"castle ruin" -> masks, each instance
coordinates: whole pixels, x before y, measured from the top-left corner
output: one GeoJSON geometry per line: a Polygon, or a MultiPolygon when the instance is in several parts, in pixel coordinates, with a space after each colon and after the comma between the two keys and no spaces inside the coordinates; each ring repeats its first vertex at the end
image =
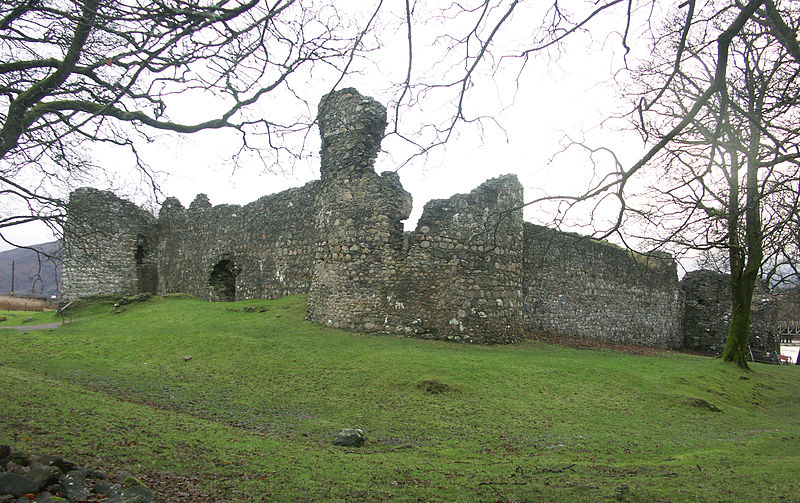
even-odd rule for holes
{"type": "Polygon", "coordinates": [[[427,203],[414,232],[403,232],[403,222],[411,212],[411,198],[394,172],[375,173],[374,164],[387,123],[384,106],[350,88],[328,94],[319,105],[319,125],[322,142],[320,179],[300,187],[264,197],[245,205],[212,205],[202,193],[185,209],[176,198],[166,198],[157,217],[109,192],[84,187],[71,193],[64,233],[63,297],[72,298],[93,294],[186,293],[214,302],[308,294],[307,318],[324,325],[358,331],[477,343],[507,343],[521,340],[527,331],[571,335],[667,348],[685,348],[684,299],[674,259],[665,254],[641,255],[608,243],[523,222],[523,189],[514,175],[490,179],[469,193],[427,203]]]}

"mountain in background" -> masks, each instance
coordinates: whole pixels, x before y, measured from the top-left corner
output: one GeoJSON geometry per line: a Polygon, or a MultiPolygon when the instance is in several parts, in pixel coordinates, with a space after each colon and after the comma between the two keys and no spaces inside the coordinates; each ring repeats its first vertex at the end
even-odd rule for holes
{"type": "Polygon", "coordinates": [[[60,260],[49,257],[61,257],[61,241],[50,242],[31,246],[34,250],[23,248],[18,248],[0,252],[0,294],[11,294],[12,274],[12,260],[14,264],[14,294],[19,296],[30,295],[49,297],[53,295],[58,295],[61,273],[61,265],[60,260]],[[35,249],[42,253],[37,253],[35,249]]]}

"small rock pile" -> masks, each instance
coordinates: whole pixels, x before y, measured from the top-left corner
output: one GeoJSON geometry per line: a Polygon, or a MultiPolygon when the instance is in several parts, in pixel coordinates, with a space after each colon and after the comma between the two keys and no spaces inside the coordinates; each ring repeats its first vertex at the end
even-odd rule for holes
{"type": "Polygon", "coordinates": [[[103,474],[92,469],[80,467],[59,457],[39,454],[25,454],[13,451],[10,446],[0,444],[0,503],[74,503],[78,502],[85,503],[153,503],[154,495],[150,489],[129,473],[123,472],[116,477],[117,483],[113,483],[103,474]]]}
{"type": "Polygon", "coordinates": [[[117,314],[122,313],[128,309],[122,306],[133,304],[146,301],[152,298],[152,294],[148,293],[141,293],[133,296],[124,296],[116,302],[113,306],[113,312],[117,314]]]}

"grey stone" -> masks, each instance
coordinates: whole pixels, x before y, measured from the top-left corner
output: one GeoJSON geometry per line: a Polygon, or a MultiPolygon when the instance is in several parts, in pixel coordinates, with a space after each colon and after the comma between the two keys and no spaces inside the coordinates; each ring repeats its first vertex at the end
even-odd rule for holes
{"type": "Polygon", "coordinates": [[[60,501],[66,501],[61,498],[54,497],[49,491],[43,491],[36,494],[35,503],[54,503],[60,501]]]}
{"type": "Polygon", "coordinates": [[[49,460],[49,465],[58,467],[62,472],[67,473],[75,468],[75,464],[71,462],[65,460],[59,457],[51,457],[49,460]]]}
{"type": "Polygon", "coordinates": [[[12,451],[9,455],[4,461],[5,464],[12,463],[21,467],[30,465],[30,457],[26,454],[12,451]]]}
{"type": "Polygon", "coordinates": [[[87,486],[85,474],[82,470],[73,470],[62,476],[59,480],[62,490],[66,498],[70,500],[81,500],[88,499],[90,492],[87,486]]]}
{"type": "Polygon", "coordinates": [[[35,493],[39,488],[37,483],[21,475],[7,472],[0,474],[0,495],[5,495],[10,494],[16,497],[31,493],[35,493]]]}
{"type": "Polygon", "coordinates": [[[137,479],[130,473],[126,471],[122,471],[117,476],[117,481],[121,487],[126,487],[140,482],[137,479]]]}
{"type": "Polygon", "coordinates": [[[334,446],[335,445],[354,447],[360,447],[367,440],[361,429],[343,428],[336,436],[333,441],[334,446]]]}
{"type": "Polygon", "coordinates": [[[126,499],[124,500],[129,502],[138,498],[142,499],[144,501],[148,502],[153,501],[154,495],[152,491],[146,486],[142,484],[137,484],[125,488],[120,492],[121,496],[126,499]]]}
{"type": "Polygon", "coordinates": [[[62,472],[57,466],[46,466],[38,463],[36,464],[32,464],[30,469],[24,476],[35,483],[37,486],[36,492],[40,490],[52,483],[57,482],[62,474],[62,472]]]}
{"type": "Polygon", "coordinates": [[[23,466],[17,464],[12,461],[7,461],[4,466],[5,466],[5,471],[22,475],[27,472],[27,467],[23,466]]]}
{"type": "Polygon", "coordinates": [[[134,476],[127,472],[121,472],[117,477],[119,483],[111,485],[107,483],[101,485],[101,482],[95,485],[95,492],[101,493],[108,498],[102,501],[109,503],[128,503],[149,502],[154,500],[154,492],[134,476]]]}
{"type": "Polygon", "coordinates": [[[107,498],[100,500],[104,503],[151,503],[154,499],[154,494],[150,489],[143,485],[139,484],[125,488],[115,485],[109,493],[107,498]]]}
{"type": "MultiPolygon", "coordinates": [[[[108,480],[99,480],[93,485],[93,490],[96,495],[105,496],[111,494],[111,491],[115,489],[115,485],[111,484],[108,480]]],[[[120,486],[116,486],[117,490],[120,486]]]]}
{"type": "Polygon", "coordinates": [[[81,467],[77,467],[73,470],[78,473],[86,479],[97,480],[103,480],[107,477],[102,473],[96,470],[89,468],[81,467]]]}

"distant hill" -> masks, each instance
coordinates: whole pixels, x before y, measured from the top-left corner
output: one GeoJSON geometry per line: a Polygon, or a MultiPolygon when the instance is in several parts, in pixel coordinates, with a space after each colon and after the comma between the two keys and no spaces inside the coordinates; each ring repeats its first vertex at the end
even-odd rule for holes
{"type": "Polygon", "coordinates": [[[14,294],[19,295],[30,295],[45,296],[58,295],[61,272],[61,265],[60,260],[54,260],[44,255],[60,257],[61,251],[61,241],[55,241],[31,246],[33,248],[43,253],[41,254],[29,249],[19,248],[0,252],[0,294],[6,294],[11,293],[12,260],[14,264],[14,294]]]}

